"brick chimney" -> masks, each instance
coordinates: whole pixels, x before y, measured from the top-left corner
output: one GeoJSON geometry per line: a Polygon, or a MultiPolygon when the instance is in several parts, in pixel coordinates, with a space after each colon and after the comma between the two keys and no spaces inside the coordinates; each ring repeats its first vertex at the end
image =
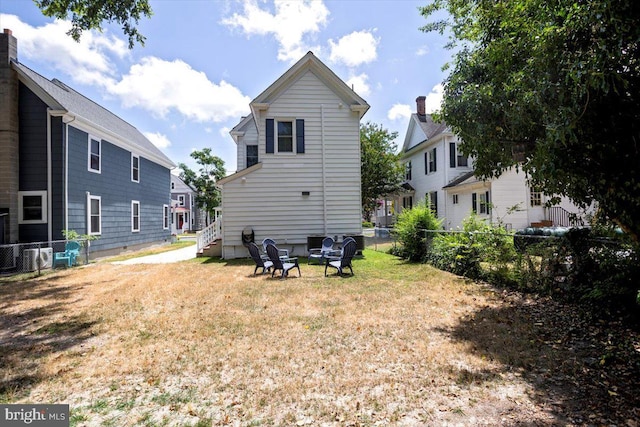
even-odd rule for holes
{"type": "Polygon", "coordinates": [[[420,121],[425,121],[426,119],[425,103],[426,97],[424,96],[418,96],[416,99],[416,112],[420,121]]]}
{"type": "Polygon", "coordinates": [[[0,98],[3,102],[0,102],[0,214],[9,214],[0,216],[0,221],[4,221],[4,235],[0,237],[0,242],[9,243],[15,243],[18,239],[18,201],[19,179],[19,129],[18,104],[19,82],[16,71],[11,68],[11,60],[17,60],[17,41],[10,29],[5,29],[0,35],[0,98]]]}

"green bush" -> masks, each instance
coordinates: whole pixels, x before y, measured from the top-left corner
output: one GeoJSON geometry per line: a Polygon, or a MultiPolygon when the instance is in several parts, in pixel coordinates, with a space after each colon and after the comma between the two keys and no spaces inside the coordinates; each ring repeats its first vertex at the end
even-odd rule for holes
{"type": "Polygon", "coordinates": [[[463,221],[462,229],[457,232],[441,233],[435,237],[427,260],[436,267],[470,278],[488,280],[495,283],[512,283],[515,279],[512,263],[516,255],[513,243],[512,234],[500,226],[493,226],[473,214],[463,221]]]}
{"type": "Polygon", "coordinates": [[[404,209],[398,216],[394,229],[394,233],[401,246],[399,255],[406,259],[415,262],[421,262],[426,259],[428,242],[427,239],[431,240],[431,236],[427,237],[427,230],[437,230],[441,228],[441,220],[437,219],[430,207],[424,200],[411,209],[404,209]]]}

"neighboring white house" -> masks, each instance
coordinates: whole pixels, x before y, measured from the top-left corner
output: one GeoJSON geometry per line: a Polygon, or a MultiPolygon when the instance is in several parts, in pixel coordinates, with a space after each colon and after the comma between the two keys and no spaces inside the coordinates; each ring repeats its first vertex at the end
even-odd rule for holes
{"type": "MultiPolygon", "coordinates": [[[[476,178],[473,172],[473,160],[462,155],[458,149],[460,140],[444,123],[435,123],[429,115],[425,113],[425,97],[421,96],[416,99],[417,111],[411,117],[400,156],[406,171],[405,193],[400,195],[393,201],[394,213],[399,213],[404,208],[409,208],[427,197],[438,218],[442,218],[444,229],[454,229],[461,226],[463,220],[473,212],[494,224],[503,223],[507,228],[518,229],[532,226],[555,225],[569,226],[572,213],[583,219],[585,213],[566,198],[562,198],[559,205],[549,208],[545,207],[548,196],[527,186],[525,173],[508,170],[498,178],[483,181],[476,178]]],[[[386,219],[377,218],[379,224],[386,219]]]]}
{"type": "Polygon", "coordinates": [[[217,181],[222,197],[222,257],[226,259],[248,256],[242,239],[243,231],[252,232],[255,241],[259,242],[268,237],[275,239],[280,247],[299,255],[307,252],[307,237],[331,235],[341,241],[343,235],[360,235],[362,231],[360,154],[359,126],[361,118],[369,108],[368,104],[316,57],[309,52],[250,103],[251,114],[243,118],[229,133],[237,144],[238,172],[217,181]]]}

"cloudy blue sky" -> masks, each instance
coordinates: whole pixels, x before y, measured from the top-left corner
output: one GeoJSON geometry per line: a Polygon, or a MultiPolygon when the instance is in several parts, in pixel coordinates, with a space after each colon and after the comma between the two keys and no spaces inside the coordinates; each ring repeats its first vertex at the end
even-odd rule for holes
{"type": "Polygon", "coordinates": [[[118,26],[106,26],[103,32],[84,33],[79,44],[65,34],[71,24],[44,17],[31,0],[0,0],[0,27],[11,29],[18,42],[18,60],[47,78],[57,78],[133,124],[176,163],[183,162],[195,167],[188,153],[207,147],[224,160],[228,174],[236,171],[235,145],[228,133],[249,110],[248,104],[310,49],[317,56],[372,106],[362,120],[377,123],[398,134],[397,145],[401,147],[417,95],[427,95],[427,110],[438,109],[441,98],[441,83],[445,75],[441,68],[452,56],[444,47],[445,37],[418,31],[426,22],[417,9],[427,1],[395,0],[264,1],[252,0],[150,0],[154,15],[140,23],[139,29],[147,38],[145,45],[128,49],[127,41],[118,26]]]}

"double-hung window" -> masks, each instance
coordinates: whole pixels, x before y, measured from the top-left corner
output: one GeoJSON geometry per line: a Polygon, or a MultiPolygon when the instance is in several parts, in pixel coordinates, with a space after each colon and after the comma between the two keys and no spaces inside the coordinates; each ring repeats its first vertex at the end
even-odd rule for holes
{"type": "Polygon", "coordinates": [[[89,194],[87,197],[88,211],[88,234],[93,235],[101,235],[101,197],[89,194]]]}
{"type": "Polygon", "coordinates": [[[449,143],[450,151],[450,168],[460,167],[464,167],[468,166],[468,158],[462,154],[459,150],[459,144],[454,142],[449,143]]]}
{"type": "Polygon", "coordinates": [[[490,214],[490,195],[488,191],[485,192],[478,195],[477,193],[472,193],[472,210],[474,213],[485,214],[490,214]]]}
{"type": "Polygon", "coordinates": [[[277,121],[277,153],[294,153],[293,145],[294,133],[293,121],[277,121]]]}
{"type": "Polygon", "coordinates": [[[163,204],[163,229],[168,229],[169,227],[170,215],[170,211],[169,206],[165,204],[164,206],[163,204]]]}
{"type": "Polygon", "coordinates": [[[131,203],[131,231],[134,232],[139,232],[140,230],[140,202],[135,200],[134,199],[131,203]]]}
{"type": "Polygon", "coordinates": [[[433,149],[428,151],[428,173],[432,173],[437,171],[436,150],[435,146],[433,149]]]}
{"type": "Polygon", "coordinates": [[[405,163],[405,179],[408,181],[412,179],[412,165],[411,161],[407,161],[409,162],[405,163]]]}
{"type": "Polygon", "coordinates": [[[182,207],[185,206],[185,195],[178,195],[178,205],[182,207]]]}
{"type": "Polygon", "coordinates": [[[47,223],[47,191],[21,191],[19,194],[19,213],[18,220],[20,224],[26,224],[47,223]]]}
{"type": "Polygon", "coordinates": [[[88,170],[97,173],[101,173],[101,141],[99,138],[89,135],[88,142],[88,170]]]}
{"type": "Polygon", "coordinates": [[[140,157],[132,154],[131,159],[131,180],[134,182],[139,183],[140,181],[140,157]]]}
{"type": "Polygon", "coordinates": [[[291,154],[302,154],[305,152],[304,125],[304,119],[293,119],[283,118],[281,119],[266,119],[265,126],[265,131],[266,153],[291,154]]]}

